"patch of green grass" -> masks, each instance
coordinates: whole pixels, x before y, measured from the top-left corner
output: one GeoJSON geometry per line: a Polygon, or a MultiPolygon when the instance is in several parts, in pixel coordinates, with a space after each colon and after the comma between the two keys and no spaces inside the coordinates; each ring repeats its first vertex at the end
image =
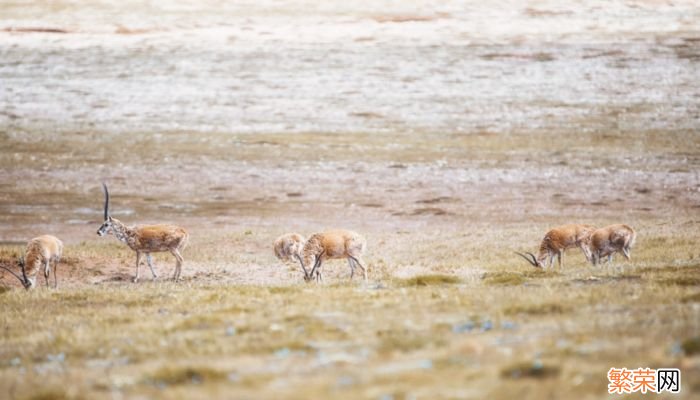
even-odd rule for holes
{"type": "Polygon", "coordinates": [[[458,277],[450,275],[436,274],[430,274],[428,275],[420,275],[407,279],[399,280],[399,286],[409,287],[414,286],[431,286],[442,285],[457,284],[461,282],[461,281],[458,277]]]}

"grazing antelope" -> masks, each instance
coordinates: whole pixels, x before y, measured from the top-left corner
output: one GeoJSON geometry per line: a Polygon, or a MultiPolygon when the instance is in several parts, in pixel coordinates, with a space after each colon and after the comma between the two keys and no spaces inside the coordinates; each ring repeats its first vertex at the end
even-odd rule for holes
{"type": "Polygon", "coordinates": [[[627,260],[631,259],[630,252],[636,241],[636,233],[634,229],[629,226],[622,224],[616,224],[595,230],[585,242],[585,244],[588,248],[591,255],[590,260],[593,265],[597,265],[603,257],[608,257],[608,265],[612,262],[613,253],[621,252],[627,260]]]}
{"type": "Polygon", "coordinates": [[[172,279],[179,280],[184,259],[180,253],[187,244],[189,236],[186,230],[178,226],[161,224],[156,225],[128,226],[109,215],[109,193],[107,187],[103,182],[103,188],[105,196],[104,213],[104,222],[96,232],[100,236],[111,233],[119,240],[125,243],[136,252],[136,274],[132,282],[137,282],[139,278],[139,266],[142,252],[146,257],[147,263],[155,281],[158,277],[153,267],[150,253],[169,251],[176,259],[176,269],[172,279]]]}
{"type": "Polygon", "coordinates": [[[355,268],[358,267],[362,270],[364,280],[367,281],[367,273],[362,261],[362,255],[366,248],[366,242],[365,238],[356,232],[345,230],[334,230],[315,234],[308,239],[303,249],[302,266],[305,275],[304,280],[308,282],[312,279],[323,282],[321,270],[322,262],[329,259],[338,259],[347,258],[349,266],[351,270],[350,279],[354,276],[355,268]],[[306,267],[311,267],[313,259],[313,266],[309,271],[306,267]]]}
{"type": "Polygon", "coordinates": [[[35,287],[37,273],[43,266],[43,273],[45,278],[47,289],[49,286],[49,277],[53,263],[54,279],[54,288],[57,288],[57,268],[61,258],[63,249],[63,245],[62,241],[55,237],[50,235],[43,235],[34,238],[29,241],[26,248],[24,256],[19,258],[18,263],[22,273],[22,276],[17,275],[9,269],[3,266],[0,267],[6,270],[18,279],[27,290],[35,287]]]}
{"type": "Polygon", "coordinates": [[[282,261],[299,261],[303,269],[304,267],[301,257],[306,239],[301,235],[297,233],[288,233],[279,237],[275,240],[273,245],[275,256],[282,261]]]}
{"type": "Polygon", "coordinates": [[[526,253],[527,255],[517,252],[515,253],[526,259],[532,265],[539,268],[544,268],[548,259],[548,267],[552,267],[555,257],[558,257],[559,268],[563,269],[563,255],[565,250],[574,247],[579,247],[588,261],[591,257],[589,249],[584,243],[596,228],[594,226],[581,224],[569,224],[554,228],[546,233],[540,245],[538,256],[536,257],[531,253],[526,253]]]}

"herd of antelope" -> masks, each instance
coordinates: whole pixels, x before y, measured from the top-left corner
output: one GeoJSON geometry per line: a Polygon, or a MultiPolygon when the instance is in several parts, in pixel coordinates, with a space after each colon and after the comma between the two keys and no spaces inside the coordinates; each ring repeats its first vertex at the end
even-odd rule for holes
{"type": "Polygon", "coordinates": [[[364,280],[367,281],[367,271],[361,260],[366,247],[366,239],[356,232],[347,230],[333,230],[314,234],[307,240],[301,235],[297,233],[285,234],[276,239],[273,246],[275,254],[282,261],[298,261],[303,271],[305,281],[315,280],[319,282],[323,282],[321,267],[323,261],[330,259],[347,259],[350,270],[350,279],[354,277],[355,268],[360,267],[364,280]]]}
{"type": "MultiPolygon", "coordinates": [[[[635,243],[636,233],[633,228],[620,223],[601,228],[583,224],[570,224],[553,228],[547,232],[541,242],[537,256],[529,252],[524,253],[516,252],[533,266],[539,268],[552,267],[556,257],[562,270],[564,252],[570,248],[579,247],[588,261],[595,266],[606,256],[610,265],[614,253],[621,252],[626,259],[630,260],[630,252],[635,243]]],[[[347,259],[351,281],[357,267],[361,270],[364,280],[367,281],[367,271],[362,256],[366,249],[366,239],[356,232],[347,230],[332,230],[313,234],[307,239],[299,233],[284,234],[275,240],[273,246],[276,257],[283,261],[298,262],[303,272],[305,281],[323,282],[321,266],[326,259],[347,259]]],[[[132,282],[138,282],[141,258],[144,254],[154,281],[158,277],[152,263],[151,252],[169,252],[177,259],[173,280],[179,281],[184,260],[181,254],[188,242],[189,234],[181,227],[166,224],[127,226],[109,214],[109,190],[103,182],[104,197],[104,221],[97,231],[98,236],[112,234],[136,253],[136,272],[132,282]]],[[[36,286],[37,274],[42,267],[47,289],[52,268],[54,276],[54,288],[58,288],[57,269],[63,250],[63,243],[55,236],[43,235],[32,239],[28,243],[24,254],[16,261],[22,275],[17,274],[5,265],[0,266],[20,281],[24,288],[30,289],[36,286]]]]}
{"type": "Polygon", "coordinates": [[[635,243],[636,233],[632,227],[622,224],[616,224],[597,229],[593,226],[582,224],[570,224],[554,228],[547,232],[541,242],[539,249],[538,256],[528,252],[527,255],[517,252],[516,253],[524,258],[532,265],[539,268],[544,268],[546,263],[551,267],[555,257],[558,258],[559,269],[563,268],[563,255],[565,250],[575,247],[579,247],[588,261],[595,265],[599,264],[601,258],[608,257],[608,263],[612,262],[613,253],[621,252],[628,261],[632,258],[630,252],[635,243]]]}

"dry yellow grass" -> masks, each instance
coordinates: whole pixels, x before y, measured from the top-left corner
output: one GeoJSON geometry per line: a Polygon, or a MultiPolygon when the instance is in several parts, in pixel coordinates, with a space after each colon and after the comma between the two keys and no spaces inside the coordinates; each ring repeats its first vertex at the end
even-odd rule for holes
{"type": "MultiPolygon", "coordinates": [[[[698,285],[700,267],[691,244],[679,236],[640,244],[633,263],[616,262],[612,268],[591,268],[578,259],[562,272],[541,272],[516,260],[480,265],[484,272],[474,276],[455,266],[451,273],[397,279],[405,249],[397,241],[385,248],[387,278],[375,277],[369,285],[348,282],[344,263],[329,263],[333,284],[303,285],[299,274],[285,286],[225,284],[215,280],[190,279],[180,285],[167,282],[134,284],[122,282],[88,286],[71,283],[64,289],[27,291],[16,288],[0,294],[2,333],[0,348],[0,389],[17,398],[104,398],[116,395],[173,398],[212,396],[216,397],[367,398],[412,396],[438,398],[503,398],[526,391],[529,397],[601,397],[607,388],[606,370],[613,366],[681,367],[686,395],[699,388],[697,358],[698,285]],[[669,259],[669,254],[689,254],[688,258],[669,259]]],[[[91,262],[102,241],[70,246],[70,255],[84,261],[64,267],[68,270],[81,268],[83,262],[91,262]]],[[[225,263],[222,259],[204,257],[206,251],[192,249],[192,264],[225,263]]],[[[466,255],[479,251],[456,239],[444,246],[464,249],[466,255]]],[[[131,253],[116,252],[117,261],[129,266],[131,253]]],[[[256,242],[256,233],[240,236],[256,242]]],[[[280,268],[272,261],[268,268],[280,268]]]]}

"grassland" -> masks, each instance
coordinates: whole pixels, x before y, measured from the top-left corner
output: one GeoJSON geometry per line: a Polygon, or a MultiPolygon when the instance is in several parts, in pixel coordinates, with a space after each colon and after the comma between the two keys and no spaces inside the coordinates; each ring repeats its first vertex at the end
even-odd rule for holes
{"type": "MultiPolygon", "coordinates": [[[[206,257],[213,248],[229,243],[260,242],[269,232],[248,232],[216,239],[211,247],[192,245],[186,271],[200,270],[178,285],[168,281],[148,282],[131,284],[133,254],[120,246],[94,241],[68,245],[69,262],[62,266],[62,289],[25,291],[16,287],[0,293],[2,327],[0,385],[11,398],[213,397],[240,398],[383,398],[505,398],[510,396],[601,398],[606,391],[606,371],[612,366],[681,367],[685,396],[698,391],[698,353],[700,254],[686,236],[695,228],[669,235],[642,237],[631,262],[616,261],[610,268],[588,267],[580,254],[570,254],[564,271],[537,271],[511,257],[483,257],[480,262],[473,257],[482,252],[498,254],[497,246],[462,236],[449,239],[423,238],[427,248],[413,249],[390,235],[374,235],[374,241],[386,243],[382,253],[375,250],[369,259],[371,275],[370,283],[349,282],[345,263],[328,263],[328,285],[303,285],[299,271],[281,266],[266,253],[248,260],[227,252],[206,257]],[[235,270],[256,261],[284,275],[272,284],[239,284],[235,270]],[[87,284],[93,276],[80,269],[109,270],[104,265],[116,263],[120,272],[87,284]],[[423,258],[436,260],[426,268],[431,274],[408,274],[415,269],[423,258]],[[435,256],[438,246],[446,257],[435,256]]],[[[172,259],[157,257],[158,269],[170,273],[172,259]]],[[[11,245],[2,251],[6,259],[21,248],[11,245]]],[[[487,234],[497,236],[505,233],[497,229],[487,234]]]]}

